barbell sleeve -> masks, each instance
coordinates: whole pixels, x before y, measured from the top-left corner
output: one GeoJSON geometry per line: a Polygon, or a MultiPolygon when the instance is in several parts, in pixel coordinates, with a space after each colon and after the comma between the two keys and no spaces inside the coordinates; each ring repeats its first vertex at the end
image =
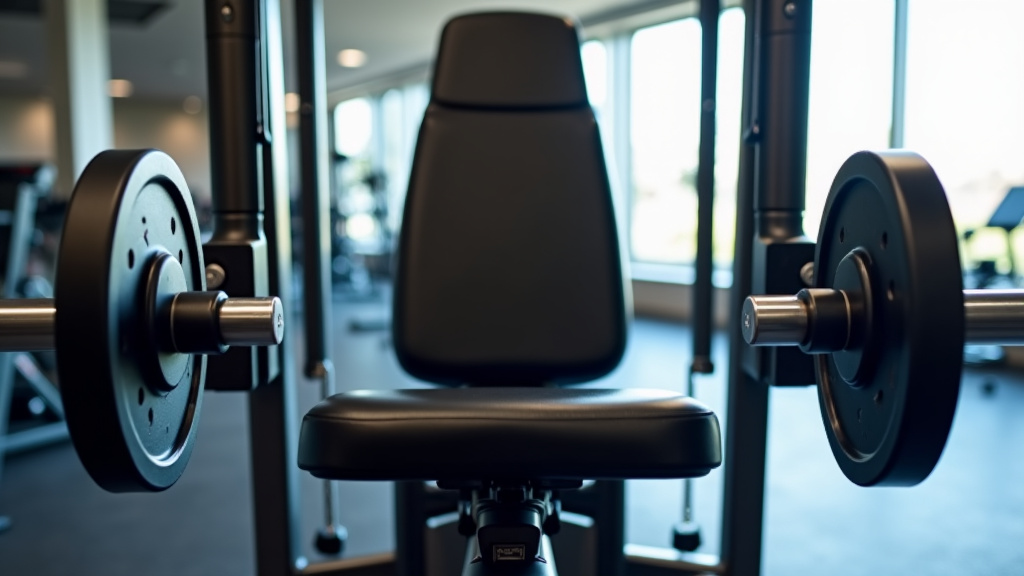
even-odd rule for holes
{"type": "Polygon", "coordinates": [[[992,344],[1015,345],[1024,344],[1024,290],[964,290],[965,306],[965,343],[970,344],[992,344]]]}
{"type": "Polygon", "coordinates": [[[284,324],[284,316],[281,301],[276,297],[264,297],[262,298],[227,298],[219,309],[219,323],[222,339],[228,346],[270,346],[280,344],[283,338],[284,324]]]}
{"type": "MultiPolygon", "coordinates": [[[[207,299],[202,313],[196,314],[196,307],[170,307],[170,324],[180,331],[196,333],[203,330],[207,332],[206,337],[225,346],[270,346],[282,343],[284,332],[284,316],[281,301],[278,297],[229,298],[218,292],[187,292],[179,294],[178,298],[202,295],[207,299]]],[[[54,350],[54,333],[56,306],[53,299],[0,299],[0,352],[31,351],[54,350]]],[[[168,346],[169,351],[188,353],[207,352],[193,347],[188,339],[179,339],[168,346]]],[[[88,337],[88,332],[83,330],[83,337],[88,337]]]]}
{"type": "MultiPolygon", "coordinates": [[[[840,350],[842,346],[822,346],[818,343],[810,342],[813,320],[807,300],[798,296],[750,296],[745,300],[742,311],[742,332],[746,343],[755,346],[802,346],[818,352],[832,352],[840,350]]],[[[964,290],[965,344],[1024,345],[1024,289],[1006,290],[964,290]]],[[[838,326],[847,326],[847,331],[859,312],[849,307],[816,320],[833,322],[838,326]]]]}
{"type": "Polygon", "coordinates": [[[52,299],[0,299],[0,351],[45,351],[54,349],[54,335],[55,309],[52,299]]]}

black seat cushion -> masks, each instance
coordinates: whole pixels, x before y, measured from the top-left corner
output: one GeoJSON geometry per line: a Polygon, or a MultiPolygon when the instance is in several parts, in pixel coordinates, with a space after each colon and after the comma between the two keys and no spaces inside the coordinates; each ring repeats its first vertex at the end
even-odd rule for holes
{"type": "Polygon", "coordinates": [[[300,436],[299,466],[321,478],[354,480],[457,480],[676,478],[702,476],[721,463],[718,420],[708,407],[680,394],[663,390],[526,388],[484,388],[378,391],[357,391],[333,396],[316,405],[303,419],[300,436]]]}

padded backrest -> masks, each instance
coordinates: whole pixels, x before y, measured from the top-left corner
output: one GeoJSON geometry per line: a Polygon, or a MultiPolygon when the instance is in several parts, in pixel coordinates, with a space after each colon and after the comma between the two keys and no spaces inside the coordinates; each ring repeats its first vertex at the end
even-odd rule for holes
{"type": "Polygon", "coordinates": [[[535,385],[580,382],[602,376],[618,365],[625,346],[627,316],[626,297],[610,190],[597,125],[586,96],[577,32],[571,21],[541,14],[491,13],[456,17],[444,28],[435,67],[431,99],[419,132],[398,248],[393,321],[395,347],[400,363],[410,374],[432,382],[451,385],[535,385]]]}

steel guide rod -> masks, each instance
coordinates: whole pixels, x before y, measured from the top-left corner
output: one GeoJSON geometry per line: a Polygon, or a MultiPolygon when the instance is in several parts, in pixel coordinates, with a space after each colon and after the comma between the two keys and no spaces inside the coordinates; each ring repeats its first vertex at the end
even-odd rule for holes
{"type": "MultiPolygon", "coordinates": [[[[744,303],[742,318],[743,335],[747,343],[756,346],[807,346],[822,352],[838,351],[841,347],[831,350],[817,346],[815,342],[810,342],[812,324],[816,322],[837,322],[848,327],[860,321],[858,310],[849,306],[841,307],[835,312],[828,313],[821,309],[812,312],[805,299],[800,294],[785,296],[749,296],[744,303]]],[[[1009,290],[964,290],[965,344],[988,344],[1019,345],[1024,344],[1024,289],[1009,290]]],[[[832,295],[847,299],[843,291],[826,289],[818,297],[832,295]]]]}
{"type": "MultiPolygon", "coordinates": [[[[324,55],[325,51],[323,0],[295,0],[296,57],[299,99],[299,131],[303,257],[304,318],[306,355],[304,369],[305,377],[320,380],[322,399],[336,393],[334,366],[330,358],[331,336],[327,323],[332,318],[330,297],[331,291],[330,262],[331,246],[329,178],[327,172],[327,157],[328,145],[324,55]]],[[[337,482],[322,480],[324,524],[317,536],[316,545],[320,553],[339,554],[343,548],[348,531],[337,522],[339,495],[337,482]]]]}
{"type": "MultiPolygon", "coordinates": [[[[284,319],[281,301],[277,297],[254,298],[223,298],[218,300],[211,295],[209,306],[205,307],[213,317],[197,317],[192,310],[175,313],[175,307],[170,302],[166,312],[169,316],[171,326],[186,329],[193,328],[196,324],[213,326],[217,331],[216,339],[226,346],[270,346],[279,344],[283,339],[284,319]]],[[[0,301],[0,352],[35,351],[54,350],[56,306],[53,299],[13,299],[0,301]]],[[[165,351],[186,353],[195,352],[185,345],[176,345],[165,351]]],[[[192,294],[218,295],[209,292],[192,294]]]]}
{"type": "MultiPolygon", "coordinates": [[[[770,272],[788,275],[788,271],[767,261],[768,248],[784,247],[798,261],[793,239],[803,239],[802,218],[806,161],[811,2],[803,0],[743,0],[745,16],[742,126],[745,130],[737,188],[735,252],[731,304],[729,375],[725,412],[723,504],[719,563],[708,570],[728,576],[753,576],[761,573],[769,395],[765,374],[750,367],[759,360],[748,355],[737,316],[744,296],[776,283],[770,272]]],[[[777,283],[788,284],[792,279],[786,277],[777,283]]],[[[792,291],[778,288],[772,291],[792,291]]]]}
{"type": "Polygon", "coordinates": [[[694,283],[693,310],[694,318],[693,322],[694,338],[691,371],[697,373],[712,373],[714,368],[711,356],[713,269],[713,221],[715,148],[716,98],[718,63],[718,26],[721,10],[719,0],[700,0],[700,17],[702,33],[701,112],[698,168],[697,175],[698,210],[697,247],[695,262],[696,278],[694,283]]]}

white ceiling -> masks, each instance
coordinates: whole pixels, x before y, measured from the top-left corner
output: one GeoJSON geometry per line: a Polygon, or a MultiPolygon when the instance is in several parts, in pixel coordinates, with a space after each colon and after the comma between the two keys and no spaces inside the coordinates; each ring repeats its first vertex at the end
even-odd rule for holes
{"type": "MultiPolygon", "coordinates": [[[[337,90],[380,77],[423,66],[431,58],[442,22],[460,12],[499,9],[524,9],[572,15],[585,20],[599,20],[604,15],[631,11],[648,6],[658,7],[673,3],[666,0],[324,0],[327,73],[328,90],[337,90]],[[357,69],[343,69],[335,63],[335,56],[342,48],[359,48],[368,54],[367,66],[357,69]]],[[[170,5],[142,26],[115,24],[110,29],[111,76],[133,81],[135,98],[178,99],[192,94],[205,96],[205,39],[203,19],[203,0],[165,0],[170,5]]],[[[47,45],[43,19],[38,14],[0,15],[0,94],[45,95],[47,45]],[[2,77],[13,68],[23,68],[24,75],[18,78],[2,77]]],[[[286,47],[290,45],[292,21],[291,0],[282,0],[282,14],[286,47]]],[[[287,78],[294,78],[290,69],[287,78]]]]}

